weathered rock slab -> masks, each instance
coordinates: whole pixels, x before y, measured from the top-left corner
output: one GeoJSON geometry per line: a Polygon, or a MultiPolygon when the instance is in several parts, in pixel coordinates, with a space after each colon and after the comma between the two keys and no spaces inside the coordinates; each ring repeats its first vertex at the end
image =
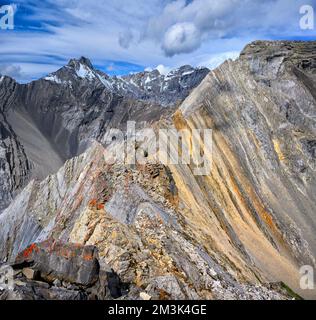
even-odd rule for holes
{"type": "Polygon", "coordinates": [[[98,253],[96,247],[92,246],[85,246],[68,243],[67,244],[50,239],[41,243],[36,243],[32,244],[18,255],[15,262],[16,265],[28,265],[40,273],[40,277],[48,282],[52,282],[57,279],[61,281],[64,281],[86,287],[92,286],[98,280],[99,272],[98,253]]]}

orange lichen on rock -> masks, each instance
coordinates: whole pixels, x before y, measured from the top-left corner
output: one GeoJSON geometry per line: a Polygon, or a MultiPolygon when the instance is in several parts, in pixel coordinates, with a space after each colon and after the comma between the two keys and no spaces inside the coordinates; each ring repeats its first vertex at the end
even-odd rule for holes
{"type": "Polygon", "coordinates": [[[98,203],[97,206],[97,210],[103,210],[104,208],[104,204],[100,203],[98,203]]]}
{"type": "Polygon", "coordinates": [[[65,258],[68,259],[74,258],[76,255],[76,251],[71,248],[65,247],[64,248],[60,248],[59,254],[61,254],[59,255],[65,258]]]}
{"type": "Polygon", "coordinates": [[[28,258],[34,251],[36,252],[40,251],[39,250],[36,244],[31,244],[28,248],[23,251],[23,256],[24,258],[28,258]]]}
{"type": "Polygon", "coordinates": [[[95,199],[93,199],[89,201],[89,207],[95,207],[97,203],[97,200],[95,199]]]}
{"type": "Polygon", "coordinates": [[[103,203],[100,203],[96,200],[98,199],[94,199],[90,200],[88,204],[90,209],[103,210],[105,206],[103,203]]]}
{"type": "Polygon", "coordinates": [[[83,258],[85,261],[89,261],[93,260],[93,254],[90,252],[86,253],[83,254],[83,258]]]}

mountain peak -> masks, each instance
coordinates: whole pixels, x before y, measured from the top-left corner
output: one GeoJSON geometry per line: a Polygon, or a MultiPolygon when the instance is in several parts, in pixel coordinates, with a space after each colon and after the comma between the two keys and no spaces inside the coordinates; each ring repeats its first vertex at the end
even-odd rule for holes
{"type": "Polygon", "coordinates": [[[89,68],[90,69],[94,69],[94,68],[90,60],[87,58],[83,56],[82,56],[78,59],[72,59],[68,62],[68,66],[73,67],[77,67],[79,65],[83,65],[89,68]]]}
{"type": "Polygon", "coordinates": [[[170,105],[185,98],[193,88],[194,88],[202,81],[209,71],[207,68],[201,69],[186,65],[176,69],[172,70],[167,74],[161,74],[158,69],[136,73],[118,77],[114,76],[109,76],[105,73],[99,70],[95,69],[89,59],[81,56],[79,59],[71,59],[68,64],[57,71],[48,75],[43,79],[61,85],[70,85],[74,82],[83,80],[83,84],[87,85],[86,82],[93,83],[97,86],[101,84],[114,93],[124,96],[128,96],[137,99],[157,102],[161,105],[165,106],[170,105]]]}

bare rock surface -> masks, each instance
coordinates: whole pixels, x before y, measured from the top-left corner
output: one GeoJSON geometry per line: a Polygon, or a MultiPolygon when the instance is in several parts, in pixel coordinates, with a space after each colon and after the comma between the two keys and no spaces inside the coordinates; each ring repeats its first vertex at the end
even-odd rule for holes
{"type": "Polygon", "coordinates": [[[128,293],[129,284],[124,284],[116,273],[108,267],[106,270],[100,270],[97,248],[94,246],[85,246],[73,243],[63,243],[59,241],[50,239],[39,243],[33,243],[24,250],[16,257],[15,262],[0,269],[0,276],[2,277],[11,270],[12,279],[8,283],[7,288],[3,282],[0,292],[0,300],[93,300],[112,299],[119,298],[128,293]]]}
{"type": "MultiPolygon", "coordinates": [[[[164,166],[159,166],[159,175],[153,174],[157,169],[157,165],[140,166],[134,169],[122,165],[108,166],[103,155],[106,151],[102,145],[96,143],[86,153],[67,162],[66,167],[61,169],[56,176],[50,176],[38,186],[28,185],[36,190],[31,198],[27,188],[18,196],[24,199],[27,210],[10,225],[2,221],[1,230],[6,225],[11,228],[6,234],[13,236],[1,239],[8,244],[2,252],[7,252],[5,260],[17,264],[34,260],[33,252],[39,260],[39,270],[44,270],[44,278],[48,279],[45,275],[53,268],[51,282],[54,278],[61,280],[66,277],[63,273],[65,264],[56,260],[60,253],[68,255],[70,247],[77,251],[75,244],[62,246],[62,252],[57,245],[57,253],[51,253],[43,257],[35,249],[38,245],[24,243],[25,248],[21,247],[20,235],[13,232],[16,225],[21,225],[21,219],[25,226],[36,223],[38,228],[29,237],[31,243],[39,243],[45,239],[58,239],[64,243],[72,243],[84,246],[94,246],[98,248],[100,269],[105,270],[113,269],[120,279],[119,283],[115,275],[107,277],[111,284],[111,296],[118,298],[139,298],[139,292],[144,291],[155,299],[199,299],[203,298],[224,299],[288,299],[287,295],[270,288],[267,279],[252,285],[249,281],[239,285],[236,275],[237,271],[215,252],[209,253],[187,226],[186,217],[182,215],[177,203],[178,192],[169,187],[173,182],[164,166]],[[52,195],[58,187],[57,198],[51,198],[47,203],[45,193],[52,195]],[[129,284],[129,292],[123,296],[124,284],[129,284]],[[51,209],[52,203],[57,206],[58,213],[51,209]],[[58,269],[63,274],[58,277],[58,269]],[[29,259],[24,257],[31,252],[29,259]]],[[[0,218],[6,219],[6,215],[13,216],[10,206],[0,218]]],[[[40,244],[40,247],[49,248],[45,243],[55,243],[50,241],[40,244]]],[[[19,231],[24,234],[24,226],[19,231]]],[[[81,267],[77,260],[76,268],[81,267]]]]}
{"type": "MultiPolygon", "coordinates": [[[[83,246],[72,244],[64,244],[50,239],[43,242],[33,244],[21,252],[17,257],[15,261],[15,265],[26,265],[31,266],[36,270],[40,272],[40,277],[48,282],[52,282],[57,279],[61,281],[64,281],[86,287],[91,286],[97,281],[99,272],[99,266],[96,248],[92,246],[83,246]]],[[[25,269],[23,269],[23,273],[25,274],[25,269]]]]}
{"type": "MultiPolygon", "coordinates": [[[[289,288],[304,298],[316,298],[314,290],[301,290],[299,268],[306,264],[315,266],[316,247],[315,188],[315,58],[315,42],[258,42],[247,45],[236,62],[229,60],[210,72],[179,106],[168,106],[146,96],[150,91],[147,84],[151,82],[156,93],[156,71],[114,80],[93,69],[87,59],[73,60],[65,67],[50,76],[12,91],[4,108],[11,128],[16,127],[22,113],[35,114],[28,129],[36,127],[50,144],[58,159],[67,160],[62,167],[42,180],[31,180],[0,215],[0,262],[14,264],[21,259],[23,263],[30,263],[22,256],[33,244],[41,244],[38,259],[31,254],[31,259],[43,274],[45,281],[35,285],[44,299],[58,298],[85,299],[94,295],[101,298],[136,299],[149,296],[153,299],[286,299],[299,298],[289,288]],[[105,143],[110,128],[123,128],[128,119],[144,120],[140,127],[148,125],[155,129],[174,129],[170,133],[176,135],[183,129],[213,129],[213,149],[204,156],[212,160],[211,171],[201,176],[196,175],[192,164],[151,163],[156,154],[148,154],[146,163],[133,165],[116,162],[110,164],[107,160],[112,151],[122,151],[125,144],[124,139],[115,139],[105,143]],[[94,247],[98,250],[99,275],[93,286],[85,272],[74,271],[67,275],[69,283],[65,288],[60,286],[65,279],[65,265],[92,270],[91,261],[83,260],[85,249],[94,257],[94,247]],[[119,82],[137,83],[138,89],[132,94],[121,94],[119,82]],[[50,259],[47,255],[48,243],[56,243],[50,259]],[[66,259],[63,255],[64,249],[68,258],[74,251],[79,260],[66,259]],[[90,289],[78,287],[78,283],[92,285],[90,289]],[[140,90],[146,91],[145,97],[138,96],[140,90]]],[[[184,135],[180,152],[188,149],[192,158],[192,140],[184,135]]],[[[190,76],[192,70],[186,67],[180,71],[180,78],[190,76]]],[[[29,170],[18,169],[17,177],[26,177],[29,170]]],[[[31,298],[28,284],[20,289],[31,298]]],[[[136,146],[138,150],[146,150],[147,141],[136,146]]],[[[178,148],[178,141],[170,146],[169,151],[178,148]]],[[[26,142],[25,153],[31,155],[30,148],[26,142]]],[[[28,157],[17,168],[23,168],[28,157]]]]}

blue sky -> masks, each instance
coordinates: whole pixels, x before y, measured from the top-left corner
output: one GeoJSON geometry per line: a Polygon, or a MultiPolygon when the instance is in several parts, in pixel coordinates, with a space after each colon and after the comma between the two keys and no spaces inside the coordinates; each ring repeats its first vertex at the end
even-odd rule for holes
{"type": "Polygon", "coordinates": [[[0,1],[1,4],[13,4],[16,9],[14,22],[15,26],[14,30],[0,30],[0,73],[10,75],[23,83],[43,76],[58,69],[72,58],[87,56],[96,67],[110,74],[125,74],[159,66],[159,70],[166,72],[172,68],[185,64],[214,68],[227,58],[235,58],[248,42],[259,39],[289,39],[308,40],[315,39],[316,30],[303,30],[299,28],[300,15],[299,10],[303,4],[309,4],[316,8],[316,0],[153,0],[140,0],[136,1],[122,0],[40,0],[11,0],[11,2],[0,1]]]}

